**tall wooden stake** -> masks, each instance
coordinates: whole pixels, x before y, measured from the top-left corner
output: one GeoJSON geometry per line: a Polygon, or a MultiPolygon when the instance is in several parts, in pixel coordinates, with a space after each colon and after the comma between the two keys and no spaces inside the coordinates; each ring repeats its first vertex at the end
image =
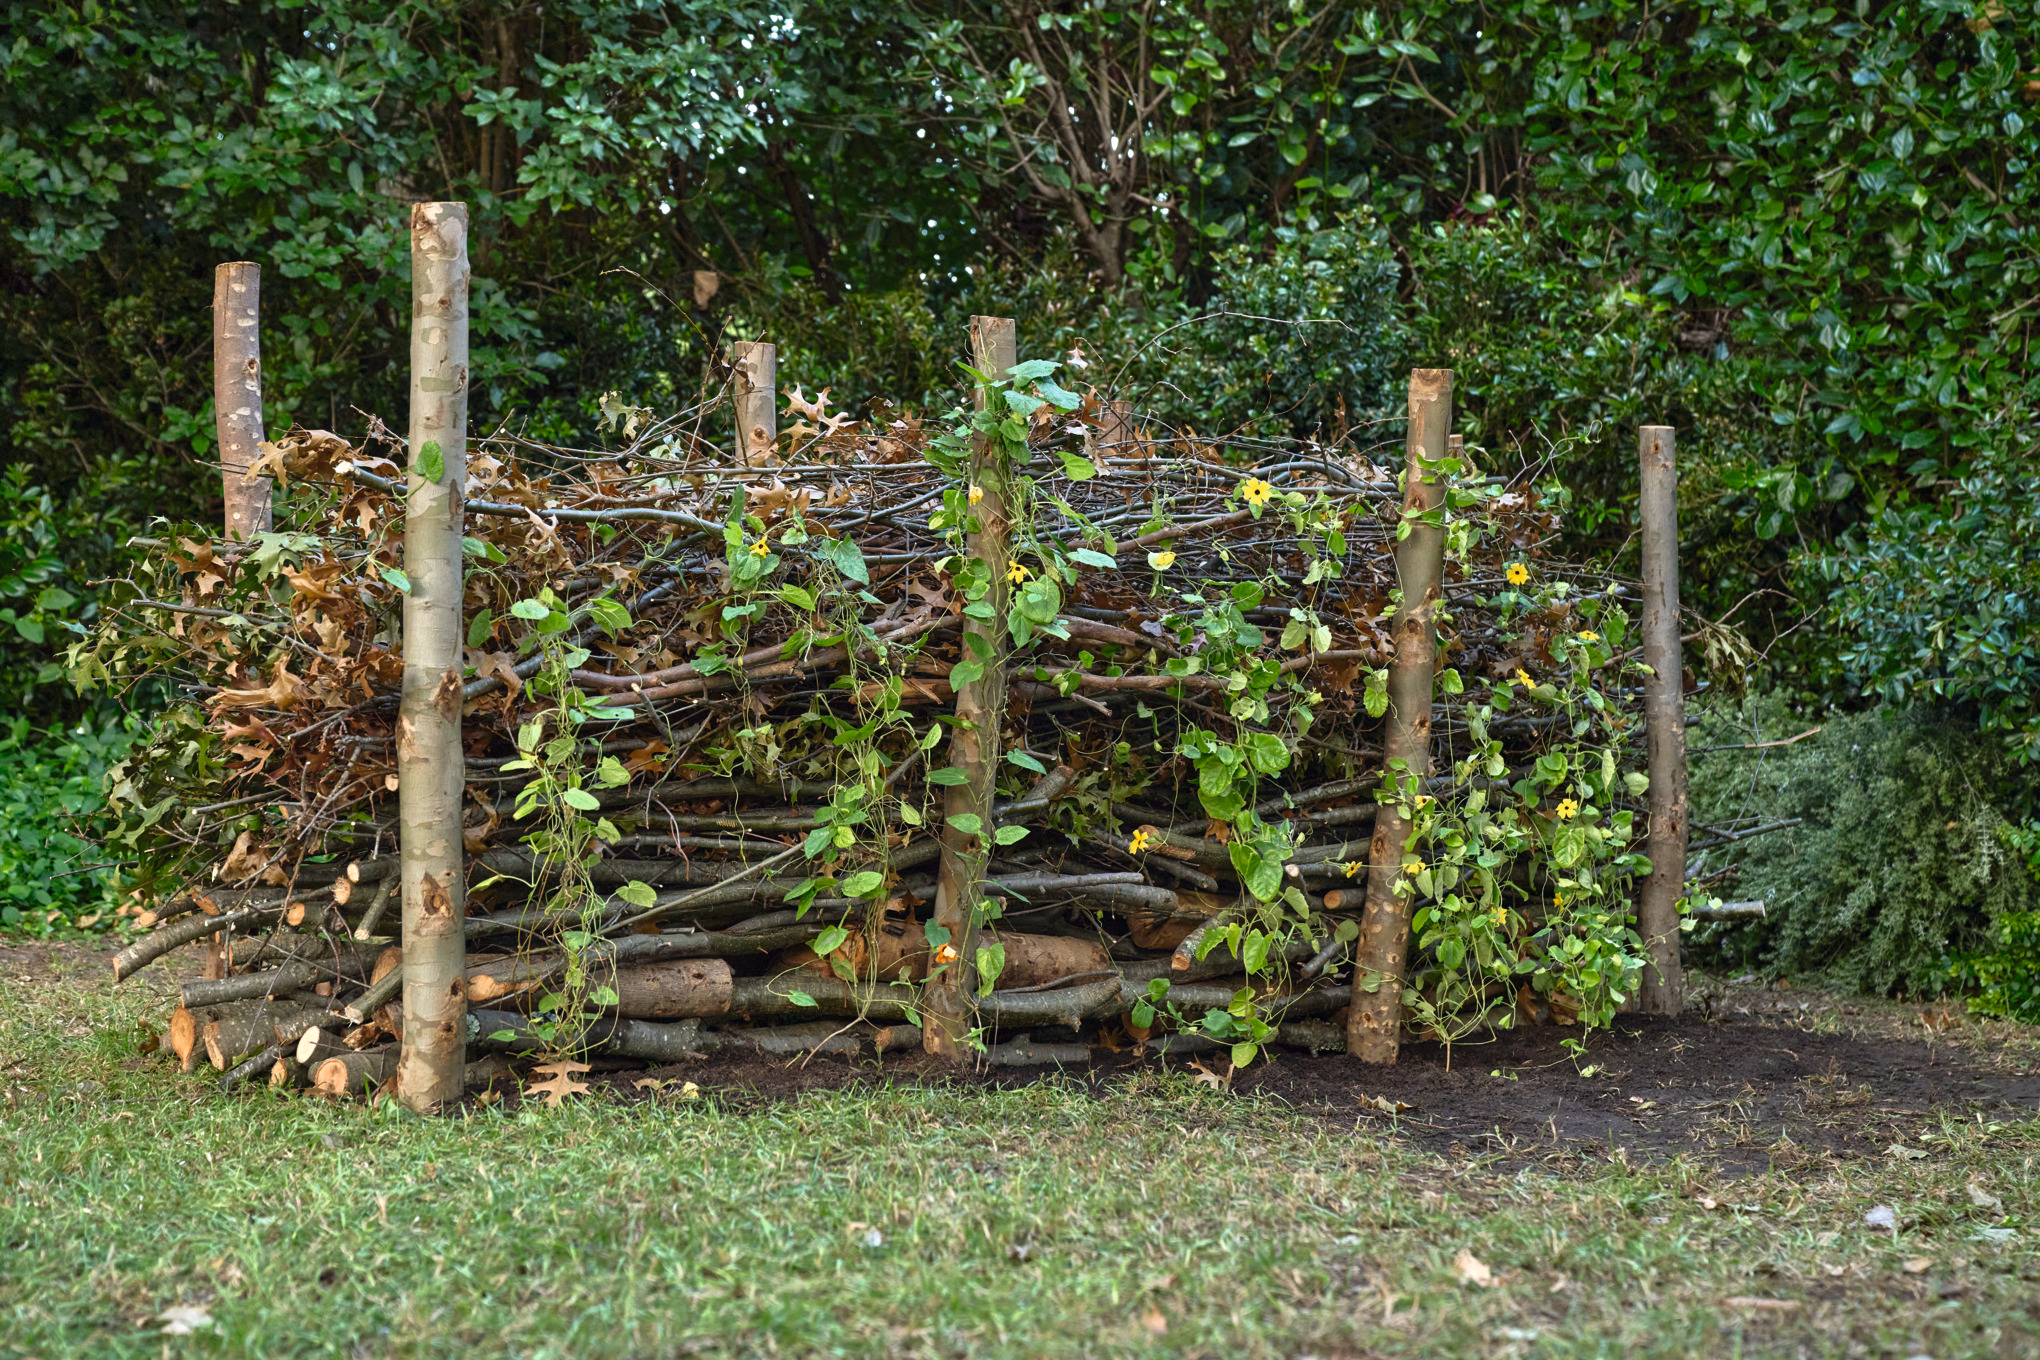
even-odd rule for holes
{"type": "Polygon", "coordinates": [[[1413,773],[1420,780],[1428,774],[1436,638],[1435,611],[1441,588],[1444,537],[1442,525],[1415,518],[1443,507],[1447,477],[1439,466],[1446,458],[1453,389],[1452,370],[1416,370],[1411,373],[1402,519],[1409,530],[1395,551],[1402,600],[1394,621],[1395,652],[1388,681],[1389,710],[1384,743],[1384,785],[1370,850],[1369,879],[1355,961],[1355,983],[1347,1030],[1347,1052],[1367,1062],[1392,1063],[1398,1058],[1402,1007],[1401,996],[1412,911],[1409,899],[1395,893],[1412,827],[1388,789],[1413,773]]]}
{"type": "Polygon", "coordinates": [[[248,475],[264,439],[260,349],[259,264],[233,261],[216,266],[214,300],[214,379],[216,430],[225,501],[225,528],[228,538],[245,541],[272,528],[272,483],[268,477],[248,475]]]}
{"type": "Polygon", "coordinates": [[[1641,544],[1643,597],[1642,646],[1644,660],[1654,673],[1644,681],[1650,788],[1647,850],[1652,866],[1639,903],[1639,929],[1650,955],[1637,1001],[1643,1013],[1677,1015],[1684,1006],[1678,904],[1684,890],[1688,836],[1688,801],[1679,610],[1677,495],[1674,429],[1645,425],[1639,432],[1641,544]]]}
{"type": "MultiPolygon", "coordinates": [[[[974,510],[980,528],[968,536],[968,549],[990,570],[992,618],[981,621],[965,616],[965,656],[974,655],[969,638],[981,638],[991,651],[982,677],[957,688],[949,762],[966,773],[968,782],[945,789],[945,821],[934,908],[934,924],[948,931],[956,956],[926,987],[924,1050],[961,1062],[975,1015],[975,952],[983,873],[991,845],[993,780],[1000,757],[1001,723],[1004,715],[1010,533],[1006,497],[1008,471],[999,440],[979,441],[971,461],[971,485],[982,492],[974,510]],[[947,822],[962,813],[977,817],[983,835],[969,836],[947,822]]],[[[1018,363],[1015,321],[974,315],[970,331],[973,367],[990,376],[1003,377],[1018,363]]]]}
{"type": "Polygon", "coordinates": [[[427,1114],[458,1098],[462,1090],[466,1037],[463,846],[460,816],[465,774],[461,736],[462,670],[463,512],[469,345],[468,215],[462,203],[415,204],[411,216],[412,266],[411,386],[404,564],[410,587],[403,604],[403,677],[398,732],[404,1022],[396,1085],[398,1098],[412,1110],[427,1114]]]}
{"type": "Polygon", "coordinates": [[[735,371],[736,454],[739,465],[753,467],[764,465],[772,455],[776,441],[776,346],[759,342],[736,342],[732,348],[735,371]]]}

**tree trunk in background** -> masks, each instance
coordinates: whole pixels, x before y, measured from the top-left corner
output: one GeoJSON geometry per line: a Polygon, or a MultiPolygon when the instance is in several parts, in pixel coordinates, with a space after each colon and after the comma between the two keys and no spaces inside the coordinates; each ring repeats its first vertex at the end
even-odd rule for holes
{"type": "Polygon", "coordinates": [[[1683,894],[1689,830],[1681,647],[1679,625],[1677,487],[1674,429],[1647,425],[1639,430],[1641,545],[1643,598],[1643,659],[1655,674],[1645,679],[1645,707],[1650,785],[1647,852],[1653,864],[1639,903],[1639,929],[1652,960],[1645,968],[1638,1004],[1643,1013],[1676,1015],[1684,1008],[1678,903],[1683,894]]]}
{"type": "Polygon", "coordinates": [[[733,344],[732,353],[735,375],[736,453],[740,466],[761,467],[772,455],[776,442],[776,346],[764,343],[739,341],[733,344]]]}
{"type": "Polygon", "coordinates": [[[1438,466],[1446,458],[1453,389],[1452,370],[1418,370],[1411,374],[1402,521],[1410,528],[1395,552],[1402,599],[1394,624],[1395,652],[1388,683],[1389,711],[1384,744],[1384,783],[1371,846],[1368,886],[1356,955],[1353,998],[1347,1028],[1347,1052],[1367,1062],[1393,1063],[1399,1054],[1402,987],[1412,913],[1410,899],[1395,892],[1412,826],[1388,791],[1410,773],[1422,780],[1428,773],[1436,639],[1435,610],[1442,582],[1443,526],[1416,518],[1438,512],[1444,503],[1446,477],[1438,466]],[[1378,986],[1370,993],[1363,986],[1378,978],[1378,986]]]}
{"type": "Polygon", "coordinates": [[[230,539],[246,541],[272,528],[272,483],[268,477],[248,475],[264,439],[260,349],[259,264],[234,261],[216,266],[214,300],[214,391],[216,430],[225,501],[225,532],[230,539]]]}
{"type": "MultiPolygon", "coordinates": [[[[971,464],[971,484],[983,492],[974,512],[980,527],[968,540],[969,552],[989,568],[991,620],[964,619],[965,636],[982,638],[991,649],[981,678],[957,688],[949,762],[967,773],[967,783],[945,788],[941,855],[932,923],[948,931],[955,956],[927,985],[924,1051],[961,1062],[975,1015],[977,908],[993,832],[992,803],[1006,693],[1004,669],[1007,633],[1009,536],[1003,444],[994,436],[978,441],[971,464]],[[978,817],[982,835],[972,837],[948,825],[948,818],[962,814],[978,817]]],[[[1012,319],[973,316],[970,331],[973,366],[988,376],[1004,379],[1018,362],[1016,326],[1012,319]]],[[[973,655],[967,641],[964,656],[973,655]]]]}
{"type": "Polygon", "coordinates": [[[463,844],[460,817],[465,775],[461,735],[462,675],[462,555],[466,404],[469,376],[467,210],[462,203],[415,204],[411,221],[412,261],[411,393],[404,563],[410,586],[403,605],[403,678],[397,752],[401,833],[402,948],[404,1027],[395,1087],[402,1102],[414,1111],[430,1113],[461,1095],[466,1037],[463,844]]]}

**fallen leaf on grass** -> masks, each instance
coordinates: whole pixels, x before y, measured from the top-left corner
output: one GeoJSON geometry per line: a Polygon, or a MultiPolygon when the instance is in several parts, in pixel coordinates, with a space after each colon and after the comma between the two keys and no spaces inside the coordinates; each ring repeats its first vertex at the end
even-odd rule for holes
{"type": "Polygon", "coordinates": [[[1994,1210],[2002,1208],[2002,1201],[1986,1191],[1974,1180],[1966,1185],[1970,1201],[1974,1207],[1994,1210]]]}
{"type": "Polygon", "coordinates": [[[1154,1335],[1161,1336],[1167,1332],[1169,1325],[1166,1316],[1158,1310],[1150,1309],[1141,1319],[1143,1326],[1154,1335]]]}
{"type": "Polygon", "coordinates": [[[1204,1066],[1201,1062],[1192,1061],[1188,1066],[1195,1075],[1194,1080],[1215,1090],[1228,1089],[1231,1076],[1230,1072],[1222,1076],[1213,1070],[1204,1066]]]}
{"type": "Polygon", "coordinates": [[[1453,1265],[1454,1273],[1462,1283],[1485,1287],[1493,1284],[1493,1275],[1489,1267],[1466,1249],[1462,1248],[1454,1259],[1453,1265]]]}
{"type": "Polygon", "coordinates": [[[558,1108],[566,1097],[588,1093],[589,1085],[575,1080],[576,1074],[590,1071],[590,1064],[568,1060],[537,1066],[533,1071],[550,1075],[548,1081],[528,1082],[525,1089],[527,1095],[540,1094],[544,1096],[549,1108],[558,1108]]]}
{"type": "Polygon", "coordinates": [[[1378,1095],[1363,1100],[1362,1105],[1391,1115],[1415,1109],[1414,1105],[1399,1101],[1394,1101],[1378,1095]]]}
{"type": "Polygon", "coordinates": [[[1896,1232],[1897,1222],[1893,1209],[1887,1205],[1876,1205],[1864,1215],[1864,1223],[1874,1228],[1881,1228],[1896,1232]]]}
{"type": "Polygon", "coordinates": [[[213,1320],[208,1309],[202,1306],[177,1306],[165,1310],[154,1319],[165,1324],[160,1330],[164,1335],[193,1335],[197,1330],[213,1326],[213,1320]]]}
{"type": "Polygon", "coordinates": [[[1794,1310],[1800,1306],[1799,1301],[1749,1296],[1731,1296],[1723,1300],[1724,1306],[1774,1311],[1794,1310]]]}
{"type": "Polygon", "coordinates": [[[1933,1264],[1932,1258],[1922,1257],[1912,1257],[1902,1262],[1901,1269],[1908,1274],[1921,1274],[1928,1270],[1933,1264]]]}
{"type": "Polygon", "coordinates": [[[1887,1155],[1906,1160],[1920,1160],[1929,1156],[1926,1151],[1911,1148],[1896,1143],[1887,1147],[1886,1151],[1887,1155]]]}

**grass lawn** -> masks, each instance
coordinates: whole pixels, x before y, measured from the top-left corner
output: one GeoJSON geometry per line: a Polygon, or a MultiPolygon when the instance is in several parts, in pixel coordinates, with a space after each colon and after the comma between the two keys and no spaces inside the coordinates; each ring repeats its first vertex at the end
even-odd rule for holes
{"type": "Polygon", "coordinates": [[[1008,1091],[900,1084],[768,1100],[735,1091],[483,1110],[441,1121],[263,1091],[227,1099],[138,1051],[143,1021],[161,1018],[162,987],[110,990],[95,956],[76,953],[31,978],[0,959],[0,1357],[135,1356],[1204,1355],[1215,1356],[2031,1356],[2040,1353],[2040,1126],[1950,1110],[1911,1139],[1926,1156],[1822,1156],[1749,1178],[1686,1159],[1638,1166],[1608,1149],[1573,1151],[1558,1171],[1518,1156],[1429,1152],[1379,1122],[1324,1117],[1155,1071],[1095,1088],[1063,1078],[1008,1091]],[[164,1334],[166,1313],[198,1324],[189,1334],[164,1334]],[[1865,1224],[1877,1205],[1889,1206],[1895,1230],[1865,1224]]]}

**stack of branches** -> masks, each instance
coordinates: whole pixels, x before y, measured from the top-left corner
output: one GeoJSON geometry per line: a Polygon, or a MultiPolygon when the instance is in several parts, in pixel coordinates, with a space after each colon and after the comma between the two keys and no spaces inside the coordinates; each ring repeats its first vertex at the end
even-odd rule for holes
{"type": "MultiPolygon", "coordinates": [[[[991,1062],[1064,1061],[1104,1047],[1196,1050],[1219,1042],[1183,1017],[1250,999],[1280,1042],[1339,1048],[1344,963],[1382,777],[1379,729],[1396,591],[1400,451],[1224,439],[1156,428],[1038,373],[1012,408],[1029,452],[1009,491],[1011,644],[986,659],[962,635],[987,593],[963,571],[961,530],[978,498],[957,452],[968,435],[879,407],[855,421],[792,389],[793,426],[767,451],[730,456],[719,402],[667,418],[608,402],[607,447],[547,446],[506,431],[475,442],[466,465],[465,835],[470,1053],[580,1050],[645,1064],[712,1052],[878,1051],[919,1045],[925,980],[958,962],[929,928],[945,788],[962,780],[939,753],[961,675],[989,662],[1008,676],[992,825],[970,825],[985,857],[978,1012],[991,1062]],[[1227,926],[1268,919],[1272,901],[1286,926],[1245,936],[1227,926]]],[[[167,676],[181,696],[112,782],[141,934],[115,963],[120,978],[185,945],[206,951],[206,976],[180,985],[168,1046],[185,1065],[345,1092],[387,1076],[400,1034],[396,771],[404,505],[400,441],[374,421],[359,441],[305,429],[263,447],[282,526],[246,544],[180,525],[150,540],[74,673],[106,683],[167,676]]],[[[1582,590],[1525,594],[1522,580],[1588,576],[1543,559],[1556,522],[1532,489],[1464,471],[1454,486],[1439,663],[1485,681],[1556,669],[1582,590]]],[[[1508,782],[1457,767],[1472,694],[1439,696],[1429,788],[1508,782]]],[[[1492,722],[1513,775],[1532,764],[1561,719],[1521,715],[1492,722]]]]}

